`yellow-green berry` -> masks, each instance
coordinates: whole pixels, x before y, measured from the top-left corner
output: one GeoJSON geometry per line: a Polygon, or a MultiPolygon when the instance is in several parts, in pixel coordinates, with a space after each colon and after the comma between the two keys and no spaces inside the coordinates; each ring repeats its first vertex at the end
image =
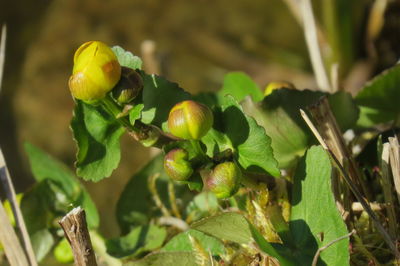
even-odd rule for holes
{"type": "Polygon", "coordinates": [[[189,160],[188,159],[188,152],[183,149],[179,148],[171,150],[167,153],[164,159],[164,168],[166,172],[170,178],[176,181],[184,181],[189,179],[193,173],[193,169],[189,160]]]}
{"type": "Polygon", "coordinates": [[[209,190],[215,194],[217,198],[227,198],[232,196],[238,191],[242,177],[242,173],[239,167],[233,162],[225,162],[217,165],[205,179],[204,181],[205,185],[209,190]]]}
{"type": "Polygon", "coordinates": [[[69,80],[69,87],[72,95],[77,99],[90,102],[101,99],[117,84],[121,76],[121,67],[114,52],[105,44],[99,41],[91,41],[85,43],[79,47],[74,56],[74,62],[73,73],[69,80]]]}
{"type": "Polygon", "coordinates": [[[197,102],[191,100],[187,100],[179,103],[174,106],[171,110],[169,114],[168,121],[168,127],[171,134],[177,137],[190,140],[190,139],[197,140],[203,137],[209,131],[213,124],[213,115],[211,111],[207,106],[197,102]]]}

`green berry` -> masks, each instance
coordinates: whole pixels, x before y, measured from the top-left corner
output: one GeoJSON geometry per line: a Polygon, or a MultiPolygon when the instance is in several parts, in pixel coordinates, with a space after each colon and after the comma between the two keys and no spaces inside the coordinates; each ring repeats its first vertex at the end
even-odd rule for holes
{"type": "Polygon", "coordinates": [[[169,114],[168,121],[168,127],[171,134],[177,137],[184,139],[191,140],[191,139],[196,140],[201,139],[209,131],[213,124],[213,115],[210,109],[206,106],[200,103],[191,100],[187,100],[179,103],[174,106],[171,110],[169,114]]]}
{"type": "Polygon", "coordinates": [[[217,198],[227,198],[233,196],[238,190],[240,185],[240,181],[242,178],[242,173],[239,167],[233,162],[223,162],[225,163],[218,164],[206,178],[205,181],[205,185],[209,190],[215,194],[217,198]]]}
{"type": "Polygon", "coordinates": [[[164,159],[164,168],[166,172],[170,178],[176,181],[184,181],[189,179],[193,173],[193,169],[188,159],[188,154],[184,149],[178,148],[172,150],[168,152],[164,159]]]}

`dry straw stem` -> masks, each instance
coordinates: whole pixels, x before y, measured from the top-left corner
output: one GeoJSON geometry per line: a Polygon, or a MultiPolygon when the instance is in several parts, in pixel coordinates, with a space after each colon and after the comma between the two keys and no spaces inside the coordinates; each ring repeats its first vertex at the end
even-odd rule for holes
{"type": "Polygon", "coordinates": [[[1,90],[4,71],[5,56],[6,38],[7,30],[6,25],[3,25],[2,27],[0,45],[0,92],[1,90]]]}
{"type": "Polygon", "coordinates": [[[75,265],[80,266],[97,266],[95,255],[92,245],[89,233],[87,226],[86,217],[85,211],[81,207],[77,207],[72,210],[59,221],[60,226],[63,228],[66,237],[71,247],[74,257],[75,265]]]}
{"type": "Polygon", "coordinates": [[[393,186],[391,180],[389,165],[390,145],[389,143],[384,143],[381,158],[381,166],[380,166],[382,174],[382,187],[385,200],[386,204],[386,211],[388,218],[389,231],[390,235],[394,237],[397,236],[397,222],[396,215],[394,207],[393,190],[393,186]]]}
{"type": "Polygon", "coordinates": [[[364,198],[358,189],[352,181],[349,175],[335,155],[328,147],[321,135],[315,127],[311,121],[306,113],[300,108],[300,113],[303,118],[314,134],[320,143],[323,148],[328,152],[334,164],[341,174],[353,193],[356,198],[360,203],[368,214],[372,220],[375,226],[378,231],[382,236],[384,240],[391,250],[395,256],[397,260],[400,260],[400,254],[395,244],[392,240],[390,236],[381,223],[378,217],[364,198]]]}
{"type": "MultiPolygon", "coordinates": [[[[23,218],[21,210],[17,202],[15,190],[12,181],[5,163],[4,157],[0,147],[0,179],[2,187],[6,193],[8,199],[11,205],[17,228],[18,228],[22,236],[23,246],[29,261],[29,265],[36,266],[37,263],[33,249],[27,229],[23,218]]],[[[3,243],[6,245],[8,243],[3,243]]]]}
{"type": "Polygon", "coordinates": [[[389,137],[390,151],[389,160],[392,171],[395,188],[397,196],[399,202],[400,204],[400,152],[398,138],[396,137],[391,137],[390,139],[389,137]]]}
{"type": "Polygon", "coordinates": [[[10,265],[13,266],[22,266],[29,265],[25,254],[23,249],[13,228],[11,224],[4,208],[2,204],[0,204],[0,241],[4,249],[4,251],[10,265]]]}
{"type": "Polygon", "coordinates": [[[161,70],[159,61],[157,60],[156,53],[156,44],[154,41],[150,40],[146,40],[141,43],[141,52],[144,68],[144,70],[148,73],[152,74],[159,75],[161,74],[161,70]]]}
{"type": "Polygon", "coordinates": [[[371,8],[368,19],[367,24],[366,39],[367,49],[367,53],[368,51],[370,57],[375,58],[377,57],[377,52],[374,45],[374,41],[376,40],[380,33],[383,27],[385,19],[384,16],[388,4],[388,0],[375,0],[371,8]]]}
{"type": "Polygon", "coordinates": [[[312,7],[310,0],[300,0],[300,7],[303,23],[303,28],[308,49],[310,56],[311,61],[318,85],[322,91],[331,91],[332,89],[330,85],[326,70],[324,66],[322,55],[318,39],[317,29],[312,7]]]}
{"type": "Polygon", "coordinates": [[[328,148],[334,153],[336,157],[343,167],[347,170],[352,181],[363,193],[367,198],[370,198],[368,189],[364,183],[358,168],[354,159],[347,147],[341,131],[333,114],[330,107],[329,102],[326,96],[324,96],[318,101],[313,105],[308,108],[315,122],[317,128],[328,148]]]}
{"type": "MultiPolygon", "coordinates": [[[[17,203],[16,197],[15,190],[5,163],[4,157],[0,148],[0,177],[3,188],[5,191],[8,199],[11,204],[13,214],[15,218],[16,224],[20,231],[22,238],[26,254],[29,261],[30,265],[34,266],[38,265],[37,264],[35,256],[25,224],[23,218],[21,211],[17,203]]],[[[6,25],[3,25],[1,33],[0,48],[0,92],[2,87],[2,82],[4,70],[5,57],[6,37],[7,32],[6,25]]],[[[3,242],[4,246],[8,244],[7,242],[3,242]]]]}

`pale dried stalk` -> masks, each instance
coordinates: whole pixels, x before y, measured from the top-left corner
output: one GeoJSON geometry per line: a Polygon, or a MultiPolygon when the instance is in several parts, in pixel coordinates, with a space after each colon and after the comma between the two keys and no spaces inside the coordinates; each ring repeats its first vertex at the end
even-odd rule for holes
{"type": "Polygon", "coordinates": [[[399,143],[397,137],[391,137],[390,139],[389,137],[390,151],[389,160],[392,171],[393,179],[397,196],[399,202],[400,204],[400,148],[399,143]]]}
{"type": "Polygon", "coordinates": [[[351,180],[363,193],[368,199],[369,197],[368,190],[365,185],[361,177],[360,173],[353,157],[347,147],[341,131],[331,110],[328,99],[325,95],[315,104],[309,107],[308,108],[314,119],[317,128],[327,146],[335,155],[338,160],[341,164],[349,173],[351,180]]]}
{"type": "Polygon", "coordinates": [[[30,239],[24,220],[22,214],[21,210],[17,202],[15,190],[12,181],[5,163],[4,156],[0,147],[0,179],[2,186],[6,193],[8,199],[11,205],[13,213],[16,223],[16,225],[20,232],[22,237],[23,245],[25,251],[30,265],[34,266],[38,265],[36,259],[30,239]]]}
{"type": "Polygon", "coordinates": [[[304,111],[300,109],[300,112],[303,118],[312,131],[313,132],[323,148],[328,152],[334,164],[341,173],[344,179],[349,186],[351,190],[356,198],[360,203],[368,214],[372,220],[376,228],[382,236],[386,243],[389,247],[395,256],[398,261],[400,258],[400,254],[395,244],[392,240],[390,236],[381,223],[379,219],[375,213],[371,208],[358,189],[352,181],[350,177],[340,162],[335,155],[328,147],[321,135],[316,129],[307,115],[304,111]]]}
{"type": "Polygon", "coordinates": [[[6,25],[3,25],[2,27],[0,45],[0,92],[1,90],[4,71],[5,55],[6,39],[7,33],[7,29],[6,25]]]}
{"type": "Polygon", "coordinates": [[[0,241],[3,247],[6,256],[8,261],[11,266],[24,266],[29,265],[28,261],[23,249],[13,228],[11,224],[4,208],[0,202],[0,241]]]}
{"type": "Polygon", "coordinates": [[[301,0],[300,5],[303,23],[304,27],[303,28],[308,49],[311,61],[316,78],[318,86],[323,91],[331,91],[330,85],[326,70],[324,66],[322,55],[320,47],[318,40],[317,30],[314,16],[310,0],[301,0]]]}
{"type": "Polygon", "coordinates": [[[141,43],[141,52],[144,68],[147,73],[153,74],[160,75],[160,65],[158,60],[157,60],[155,52],[156,52],[156,44],[154,41],[150,40],[146,40],[141,43]]]}
{"type": "Polygon", "coordinates": [[[389,162],[390,148],[390,143],[383,143],[383,149],[381,157],[381,166],[380,166],[382,173],[382,187],[385,200],[386,204],[386,212],[388,217],[388,221],[389,231],[390,235],[394,237],[397,236],[397,222],[396,215],[394,207],[394,201],[392,191],[393,188],[390,176],[389,162]]]}
{"type": "Polygon", "coordinates": [[[388,0],[375,0],[372,6],[368,17],[367,26],[366,36],[367,52],[368,52],[370,57],[375,58],[377,57],[377,53],[376,49],[374,45],[374,41],[376,40],[380,33],[383,27],[385,19],[384,16],[388,4],[388,0]]]}
{"type": "Polygon", "coordinates": [[[72,210],[59,221],[60,226],[63,228],[66,237],[71,247],[74,257],[75,265],[80,266],[97,266],[95,254],[92,245],[87,225],[85,211],[81,207],[77,207],[72,210]]]}
{"type": "MultiPolygon", "coordinates": [[[[387,206],[386,204],[376,203],[370,203],[370,206],[373,211],[381,211],[387,206]]],[[[353,202],[352,205],[352,211],[355,212],[359,212],[364,211],[364,209],[360,202],[353,202]]]]}

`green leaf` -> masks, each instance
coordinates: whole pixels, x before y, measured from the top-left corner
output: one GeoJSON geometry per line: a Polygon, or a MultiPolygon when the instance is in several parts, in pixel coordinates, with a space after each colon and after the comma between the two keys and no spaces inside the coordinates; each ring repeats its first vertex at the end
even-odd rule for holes
{"type": "Polygon", "coordinates": [[[220,113],[215,112],[215,119],[214,128],[201,140],[207,146],[207,154],[223,151],[228,148],[232,148],[237,157],[238,161],[243,168],[248,171],[263,172],[265,171],[276,177],[280,176],[277,162],[274,157],[271,145],[271,140],[266,134],[264,128],[258,125],[254,119],[244,114],[241,106],[237,103],[233,97],[229,95],[225,97],[225,104],[223,105],[220,113]]]}
{"type": "Polygon", "coordinates": [[[167,177],[163,169],[163,156],[160,155],[156,157],[137,173],[133,176],[125,187],[118,201],[116,209],[118,222],[123,232],[129,232],[131,226],[138,225],[144,225],[148,223],[148,218],[154,210],[152,207],[154,204],[149,190],[148,189],[148,178],[155,174],[161,174],[157,181],[162,187],[167,187],[167,177]]]}
{"type": "Polygon", "coordinates": [[[241,244],[249,244],[252,240],[252,233],[250,229],[248,221],[241,215],[237,213],[230,212],[226,212],[218,215],[209,217],[201,220],[192,224],[191,228],[213,236],[226,241],[230,241],[241,244]]]}
{"type": "MultiPolygon", "coordinates": [[[[160,213],[156,208],[151,193],[148,188],[148,178],[155,174],[160,174],[156,182],[158,194],[168,209],[170,206],[168,195],[168,189],[169,177],[165,174],[163,166],[163,156],[161,153],[148,163],[148,164],[132,177],[122,192],[117,204],[116,211],[117,220],[123,233],[128,233],[134,225],[147,225],[150,218],[153,218],[160,215],[160,213]]],[[[185,186],[174,184],[175,186],[176,197],[179,197],[184,200],[186,196],[182,195],[184,191],[189,192],[185,186]]]]}
{"type": "MultiPolygon", "coordinates": [[[[331,187],[331,163],[327,154],[321,147],[314,146],[310,148],[298,167],[295,175],[292,196],[292,207],[290,221],[290,229],[297,248],[294,253],[302,265],[310,265],[317,249],[336,239],[345,235],[348,233],[345,225],[337,209],[331,187]],[[318,237],[323,233],[323,241],[318,237]]],[[[320,258],[320,263],[324,262],[328,265],[349,265],[349,240],[346,238],[331,246],[322,252],[320,258]]]]}
{"type": "Polygon", "coordinates": [[[154,75],[148,75],[143,72],[140,72],[143,79],[144,88],[143,89],[143,100],[144,108],[142,112],[142,122],[146,124],[152,124],[161,128],[163,123],[167,121],[170,109],[177,103],[186,100],[190,99],[190,94],[186,92],[178,86],[178,84],[170,82],[164,78],[154,75]]]}
{"type": "Polygon", "coordinates": [[[97,181],[110,176],[113,170],[118,166],[120,159],[120,138],[125,131],[116,120],[99,108],[86,104],[81,101],[77,101],[76,104],[73,118],[71,122],[71,126],[78,148],[76,167],[78,175],[86,180],[97,181]]]}
{"type": "Polygon", "coordinates": [[[40,182],[41,181],[46,179],[50,179],[58,183],[62,188],[66,194],[75,199],[80,192],[81,188],[79,182],[76,181],[73,173],[63,164],[30,143],[26,142],[24,145],[25,151],[28,156],[32,173],[36,181],[40,182]]]}
{"type": "MultiPolygon", "coordinates": [[[[300,108],[305,110],[307,106],[315,103],[325,93],[307,90],[301,91],[290,89],[280,89],[274,91],[259,104],[255,104],[250,101],[243,101],[243,107],[246,113],[255,118],[258,123],[265,128],[266,133],[272,140],[272,147],[280,168],[287,168],[292,167],[305,152],[309,146],[315,142],[315,139],[299,113],[300,108]]],[[[351,97],[350,94],[339,92],[328,97],[333,113],[343,132],[355,125],[357,120],[359,111],[351,97]]]]}
{"type": "Polygon", "coordinates": [[[328,96],[329,103],[332,109],[332,112],[335,117],[337,122],[343,133],[347,130],[355,126],[359,117],[360,113],[360,109],[356,105],[354,100],[349,93],[346,93],[342,91],[328,96]]]}
{"type": "Polygon", "coordinates": [[[204,249],[209,252],[213,255],[221,255],[225,253],[224,243],[218,239],[207,235],[199,231],[193,229],[189,229],[188,231],[180,233],[172,238],[160,251],[196,251],[192,246],[190,239],[189,240],[189,235],[196,238],[204,249]]]}
{"type": "Polygon", "coordinates": [[[162,265],[185,266],[197,266],[195,253],[191,252],[159,252],[157,253],[153,253],[148,255],[142,259],[137,261],[131,262],[124,265],[131,266],[153,266],[162,265]]]}
{"type": "Polygon", "coordinates": [[[386,70],[367,83],[358,94],[355,99],[361,110],[359,125],[369,127],[374,125],[374,124],[386,122],[396,119],[400,113],[400,106],[397,101],[400,97],[400,65],[398,64],[393,67],[386,70]]]}
{"type": "Polygon", "coordinates": [[[292,258],[289,249],[279,244],[269,243],[265,240],[255,227],[248,222],[241,214],[231,212],[227,212],[218,215],[209,217],[194,223],[190,226],[192,228],[225,241],[231,241],[240,244],[245,244],[247,245],[254,241],[255,241],[260,248],[266,253],[278,259],[282,266],[292,266],[296,265],[295,261],[292,258]]]}
{"type": "Polygon", "coordinates": [[[74,258],[73,255],[72,250],[67,239],[64,237],[57,245],[54,249],[53,254],[57,261],[61,263],[69,263],[73,262],[74,258]]]}
{"type": "Polygon", "coordinates": [[[129,111],[129,120],[131,125],[134,125],[136,120],[140,119],[142,110],[143,110],[144,106],[143,104],[137,104],[130,110],[129,111]]]}
{"type": "Polygon", "coordinates": [[[245,97],[250,95],[255,102],[261,101],[264,97],[262,92],[258,86],[249,76],[242,72],[232,72],[225,75],[222,89],[218,92],[217,96],[222,104],[225,100],[225,96],[229,94],[234,97],[236,101],[241,102],[245,97]]]}
{"type": "Polygon", "coordinates": [[[45,257],[51,250],[54,244],[54,239],[52,235],[49,230],[45,229],[38,231],[31,235],[30,236],[31,241],[35,256],[38,261],[38,262],[42,261],[45,257]]]}
{"type": "Polygon", "coordinates": [[[115,47],[112,47],[113,52],[115,53],[120,64],[122,66],[128,67],[137,70],[135,69],[139,69],[140,70],[142,66],[142,61],[139,57],[134,55],[130,52],[129,51],[125,51],[122,47],[118,46],[113,46],[115,47]]]}
{"type": "Polygon", "coordinates": [[[31,235],[40,230],[49,228],[53,226],[53,222],[56,217],[61,216],[69,210],[69,204],[71,200],[55,182],[49,179],[44,180],[35,184],[30,190],[25,193],[21,201],[21,208],[28,231],[31,235]]]}
{"type": "Polygon", "coordinates": [[[148,226],[140,226],[133,229],[130,233],[125,236],[115,239],[107,240],[106,243],[107,249],[107,253],[112,256],[120,258],[130,256],[136,256],[144,252],[151,251],[161,247],[167,235],[166,228],[160,227],[153,225],[148,226]]]}
{"type": "Polygon", "coordinates": [[[55,182],[71,200],[68,204],[72,204],[74,206],[81,206],[86,211],[86,215],[89,228],[97,228],[99,225],[99,215],[96,207],[90,196],[83,186],[76,178],[72,172],[68,169],[66,165],[55,159],[38,148],[29,143],[25,143],[24,147],[29,159],[32,173],[35,179],[39,182],[46,180],[51,180],[55,182]]]}
{"type": "Polygon", "coordinates": [[[214,193],[208,191],[204,191],[195,196],[192,201],[188,204],[186,208],[186,212],[188,216],[190,215],[194,221],[214,214],[218,212],[219,210],[219,206],[218,201],[214,193]]]}

